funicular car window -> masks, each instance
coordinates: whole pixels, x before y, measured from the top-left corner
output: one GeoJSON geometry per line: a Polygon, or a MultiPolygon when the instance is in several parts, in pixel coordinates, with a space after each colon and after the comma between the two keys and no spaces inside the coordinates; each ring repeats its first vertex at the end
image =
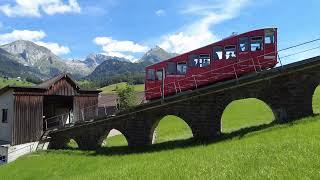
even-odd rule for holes
{"type": "Polygon", "coordinates": [[[201,54],[199,55],[190,55],[189,58],[189,67],[205,67],[210,65],[210,54],[201,54]]]}
{"type": "Polygon", "coordinates": [[[161,70],[157,70],[156,74],[157,76],[156,75],[157,79],[158,80],[162,80],[163,74],[163,70],[159,69],[161,70]]]}
{"type": "Polygon", "coordinates": [[[167,73],[168,75],[172,75],[176,74],[177,71],[176,66],[177,68],[176,62],[168,62],[167,67],[167,73]]]}
{"type": "Polygon", "coordinates": [[[147,80],[149,80],[154,81],[155,79],[155,70],[153,69],[148,69],[147,72],[147,80]]]}
{"type": "Polygon", "coordinates": [[[178,63],[177,64],[177,74],[182,75],[186,74],[187,66],[185,62],[180,62],[178,63]]]}
{"type": "Polygon", "coordinates": [[[210,56],[210,54],[200,54],[198,61],[199,67],[205,67],[210,65],[210,59],[211,61],[210,56]]]}
{"type": "Polygon", "coordinates": [[[265,44],[273,44],[274,42],[274,32],[265,32],[265,44]]]}
{"type": "Polygon", "coordinates": [[[198,58],[198,55],[192,54],[190,56],[189,54],[188,61],[188,66],[191,67],[196,67],[197,65],[196,61],[193,60],[198,58]]]}
{"type": "Polygon", "coordinates": [[[226,55],[226,59],[231,59],[236,58],[236,46],[232,45],[233,46],[226,46],[225,49],[226,55]]]}
{"type": "Polygon", "coordinates": [[[263,38],[261,37],[252,37],[251,40],[251,51],[258,51],[262,50],[263,46],[263,38]]]}
{"type": "Polygon", "coordinates": [[[243,38],[239,38],[239,51],[241,52],[245,52],[249,50],[249,38],[247,37],[241,37],[243,38]]]}
{"type": "Polygon", "coordinates": [[[213,60],[221,60],[223,57],[223,47],[221,46],[217,46],[213,48],[213,60]]]}

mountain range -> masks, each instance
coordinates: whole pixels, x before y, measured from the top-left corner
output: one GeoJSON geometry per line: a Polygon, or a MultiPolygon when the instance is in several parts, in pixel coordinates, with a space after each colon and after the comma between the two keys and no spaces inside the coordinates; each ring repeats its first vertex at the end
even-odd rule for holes
{"type": "Polygon", "coordinates": [[[41,80],[43,76],[37,68],[30,67],[28,66],[24,66],[23,64],[19,63],[20,59],[17,57],[13,55],[2,49],[0,49],[0,74],[1,76],[14,77],[23,77],[27,79],[33,79],[35,83],[41,80]]]}
{"type": "Polygon", "coordinates": [[[108,56],[104,54],[90,54],[83,60],[64,60],[50,51],[48,48],[38,45],[30,41],[20,40],[0,46],[0,75],[12,77],[20,76],[23,77],[27,77],[44,80],[63,72],[72,74],[75,79],[86,79],[94,81],[101,81],[101,79],[124,79],[120,77],[132,77],[139,74],[140,80],[145,66],[154,63],[170,58],[176,55],[176,54],[169,53],[157,46],[151,49],[147,52],[135,63],[131,62],[127,59],[118,57],[108,56]],[[101,76],[109,76],[106,78],[101,78],[101,76]]]}
{"type": "Polygon", "coordinates": [[[47,77],[53,76],[61,72],[65,72],[68,70],[64,63],[59,57],[54,54],[48,49],[44,47],[38,45],[32,42],[28,41],[19,40],[19,41],[12,42],[12,43],[0,46],[1,49],[4,50],[9,53],[16,57],[17,58],[11,59],[25,66],[26,67],[30,67],[38,69],[40,73],[47,77]]]}

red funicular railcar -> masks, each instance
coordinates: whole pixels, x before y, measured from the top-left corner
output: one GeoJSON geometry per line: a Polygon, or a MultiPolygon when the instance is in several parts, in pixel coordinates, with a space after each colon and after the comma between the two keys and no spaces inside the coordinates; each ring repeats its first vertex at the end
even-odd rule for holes
{"type": "Polygon", "coordinates": [[[160,98],[162,95],[167,96],[178,93],[182,91],[193,89],[220,81],[228,79],[236,78],[244,74],[274,67],[277,63],[277,28],[267,28],[265,29],[255,30],[238,35],[234,35],[220,41],[180,55],[175,57],[146,67],[145,92],[146,99],[149,100],[160,98]]]}

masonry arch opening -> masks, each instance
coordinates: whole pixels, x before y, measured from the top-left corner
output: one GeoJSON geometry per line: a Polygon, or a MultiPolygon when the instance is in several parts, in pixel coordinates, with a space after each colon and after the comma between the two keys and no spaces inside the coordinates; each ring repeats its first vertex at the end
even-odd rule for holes
{"type": "Polygon", "coordinates": [[[171,141],[178,140],[182,140],[189,139],[193,137],[193,135],[192,131],[190,127],[186,122],[186,121],[181,118],[177,116],[171,115],[167,115],[155,122],[152,128],[151,133],[152,143],[154,144],[171,141]]]}
{"type": "Polygon", "coordinates": [[[103,140],[101,146],[104,147],[115,147],[124,146],[128,146],[128,141],[126,136],[120,131],[116,129],[111,129],[107,134],[103,140]]]}
{"type": "Polygon", "coordinates": [[[312,99],[312,106],[313,114],[320,114],[320,85],[316,87],[313,94],[312,99]]]}
{"type": "Polygon", "coordinates": [[[273,112],[269,106],[267,104],[260,100],[255,98],[248,98],[246,99],[242,99],[233,101],[227,106],[223,112],[221,120],[221,132],[226,133],[228,133],[239,130],[243,128],[261,125],[264,124],[268,124],[275,120],[275,117],[273,112]]]}
{"type": "Polygon", "coordinates": [[[78,144],[75,139],[73,139],[71,138],[67,143],[67,148],[74,149],[78,149],[79,148],[78,144]]]}

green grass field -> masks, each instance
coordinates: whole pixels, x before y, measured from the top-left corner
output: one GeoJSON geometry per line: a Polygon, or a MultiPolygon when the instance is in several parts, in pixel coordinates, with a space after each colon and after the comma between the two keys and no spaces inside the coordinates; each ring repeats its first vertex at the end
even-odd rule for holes
{"type": "MultiPolygon", "coordinates": [[[[133,152],[127,146],[117,147],[128,144],[122,134],[106,140],[106,146],[96,151],[64,150],[53,150],[42,152],[37,152],[23,157],[12,163],[0,167],[1,179],[320,179],[320,116],[309,117],[292,123],[279,125],[272,122],[274,118],[270,109],[261,101],[254,99],[246,99],[232,102],[223,113],[222,122],[224,135],[215,141],[203,144],[187,139],[193,136],[191,131],[182,120],[174,116],[168,116],[161,120],[157,128],[157,140],[155,145],[133,152]]],[[[318,113],[320,108],[320,89],[317,88],[313,101],[314,112],[318,113]]]]}
{"type": "MultiPolygon", "coordinates": [[[[99,90],[101,90],[103,94],[110,94],[115,93],[115,90],[118,85],[118,88],[122,88],[128,83],[123,82],[121,83],[114,84],[100,88],[99,90]]],[[[140,92],[144,91],[144,84],[139,84],[137,85],[133,85],[135,90],[135,91],[140,92]]]]}
{"type": "Polygon", "coordinates": [[[31,83],[23,80],[21,81],[17,80],[19,79],[13,78],[8,80],[1,77],[0,78],[0,88],[2,88],[8,85],[24,86],[30,86],[34,84],[31,83]]]}

